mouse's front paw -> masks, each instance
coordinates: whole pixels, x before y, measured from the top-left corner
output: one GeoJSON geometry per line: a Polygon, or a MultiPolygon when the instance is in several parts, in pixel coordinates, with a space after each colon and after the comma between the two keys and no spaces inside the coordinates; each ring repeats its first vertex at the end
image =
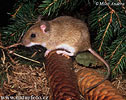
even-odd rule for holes
{"type": "Polygon", "coordinates": [[[57,54],[61,54],[65,56],[67,55],[68,56],[73,56],[75,54],[71,53],[65,51],[60,50],[56,51],[57,54]]]}
{"type": "Polygon", "coordinates": [[[44,55],[45,58],[49,53],[51,50],[47,50],[44,55]]]}

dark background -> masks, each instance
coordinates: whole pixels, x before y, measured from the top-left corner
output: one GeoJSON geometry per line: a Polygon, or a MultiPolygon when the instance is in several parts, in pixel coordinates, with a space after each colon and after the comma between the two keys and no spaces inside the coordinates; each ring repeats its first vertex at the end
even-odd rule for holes
{"type": "Polygon", "coordinates": [[[2,27],[8,25],[9,19],[11,16],[12,15],[6,14],[12,11],[13,10],[13,6],[15,2],[15,0],[0,0],[0,27],[2,27]]]}

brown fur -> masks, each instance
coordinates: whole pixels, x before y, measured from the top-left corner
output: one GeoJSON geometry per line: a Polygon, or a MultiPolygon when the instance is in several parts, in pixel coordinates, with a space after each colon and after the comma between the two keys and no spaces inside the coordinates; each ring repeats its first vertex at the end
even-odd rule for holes
{"type": "Polygon", "coordinates": [[[53,19],[55,20],[48,21],[49,25],[50,25],[50,29],[47,30],[49,30],[48,34],[43,34],[43,33],[40,28],[39,28],[41,24],[43,24],[42,22],[38,22],[29,29],[25,35],[23,39],[23,44],[26,45],[30,42],[42,43],[45,42],[47,43],[47,49],[55,49],[56,46],[61,44],[64,43],[68,44],[76,49],[76,53],[80,51],[84,51],[91,47],[90,44],[90,38],[86,24],[79,20],[72,17],[66,16],[62,16],[64,17],[60,17],[53,19]],[[33,32],[34,33],[38,35],[39,36],[34,39],[30,38],[30,36],[33,32]],[[27,39],[27,43],[26,41],[27,39]]]}

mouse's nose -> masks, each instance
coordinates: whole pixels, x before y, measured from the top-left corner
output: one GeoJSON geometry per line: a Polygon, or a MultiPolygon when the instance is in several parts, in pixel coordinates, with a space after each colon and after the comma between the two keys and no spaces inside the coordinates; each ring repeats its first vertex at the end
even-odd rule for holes
{"type": "Polygon", "coordinates": [[[25,46],[29,44],[30,42],[30,41],[26,39],[22,39],[22,44],[25,46]]]}

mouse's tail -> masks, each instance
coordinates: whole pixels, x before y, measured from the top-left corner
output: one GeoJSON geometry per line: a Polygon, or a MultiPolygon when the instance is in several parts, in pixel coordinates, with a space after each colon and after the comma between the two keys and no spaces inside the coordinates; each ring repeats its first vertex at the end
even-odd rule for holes
{"type": "Polygon", "coordinates": [[[107,74],[103,80],[93,86],[86,89],[85,88],[85,93],[86,93],[93,89],[94,88],[95,88],[99,85],[103,83],[105,80],[109,78],[111,72],[109,64],[96,52],[91,48],[87,49],[96,57],[101,61],[104,63],[107,68],[107,74]]]}

